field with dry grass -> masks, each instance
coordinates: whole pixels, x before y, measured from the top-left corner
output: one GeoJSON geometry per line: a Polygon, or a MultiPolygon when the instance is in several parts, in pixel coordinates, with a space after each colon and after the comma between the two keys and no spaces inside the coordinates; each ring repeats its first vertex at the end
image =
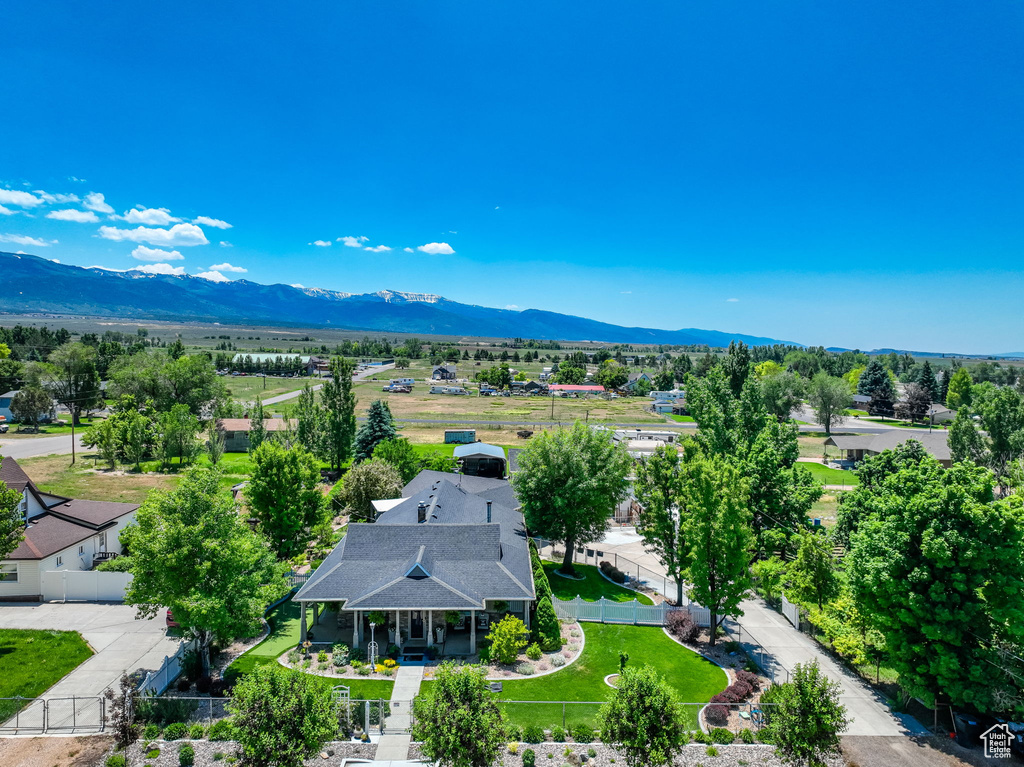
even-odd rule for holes
{"type": "Polygon", "coordinates": [[[177,475],[149,473],[145,474],[106,471],[94,468],[92,460],[80,457],[73,467],[70,463],[70,455],[53,455],[22,459],[17,461],[42,491],[78,499],[135,503],[141,503],[153,489],[170,489],[178,483],[177,475]]]}

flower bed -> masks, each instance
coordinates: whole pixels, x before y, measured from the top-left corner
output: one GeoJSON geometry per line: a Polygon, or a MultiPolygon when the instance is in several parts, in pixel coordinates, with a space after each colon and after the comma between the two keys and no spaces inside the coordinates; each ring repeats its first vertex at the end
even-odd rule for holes
{"type": "Polygon", "coordinates": [[[394,659],[390,657],[379,658],[373,667],[367,662],[363,651],[353,651],[342,642],[328,648],[318,649],[311,647],[292,649],[280,656],[277,661],[285,667],[324,677],[343,679],[370,678],[381,679],[394,677],[400,664],[394,659]]]}

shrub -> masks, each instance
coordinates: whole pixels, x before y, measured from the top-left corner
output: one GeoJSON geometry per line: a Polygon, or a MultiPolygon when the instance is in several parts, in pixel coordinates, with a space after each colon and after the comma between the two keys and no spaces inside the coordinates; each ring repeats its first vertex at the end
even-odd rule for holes
{"type": "Polygon", "coordinates": [[[228,719],[223,719],[215,722],[211,725],[208,735],[210,741],[226,741],[234,739],[234,730],[232,722],[228,719]]]}
{"type": "Polygon", "coordinates": [[[201,657],[196,650],[190,649],[185,652],[182,657],[182,674],[191,681],[194,681],[202,675],[202,664],[201,657]]]}
{"type": "MultiPolygon", "coordinates": [[[[538,725],[529,725],[524,728],[522,738],[526,743],[535,744],[544,742],[546,739],[543,728],[538,725]]],[[[530,752],[532,758],[532,750],[528,749],[523,754],[524,761],[526,758],[526,753],[530,752]]]]}
{"type": "Polygon", "coordinates": [[[535,753],[533,749],[528,748],[523,751],[522,758],[523,767],[535,767],[535,753]]]}
{"type": "Polygon", "coordinates": [[[741,681],[749,685],[752,691],[759,691],[761,684],[761,679],[758,675],[747,670],[742,669],[736,671],[735,675],[737,682],[741,681]]]}
{"type": "Polygon", "coordinates": [[[164,731],[164,739],[170,741],[181,739],[188,734],[188,727],[185,723],[179,722],[174,722],[167,726],[164,731]]]}
{"type": "Polygon", "coordinates": [[[209,676],[202,676],[195,681],[196,691],[204,694],[209,693],[212,683],[212,678],[209,676]]]}
{"type": "Polygon", "coordinates": [[[695,641],[699,633],[699,627],[688,610],[683,609],[670,611],[666,618],[666,626],[671,634],[681,641],[691,643],[695,641]]]}
{"type": "Polygon", "coordinates": [[[185,744],[180,747],[178,754],[178,758],[180,767],[193,767],[195,760],[195,752],[193,747],[189,744],[185,744]]]}
{"type": "Polygon", "coordinates": [[[596,758],[597,754],[596,750],[592,747],[587,749],[587,754],[589,758],[596,758]]]}
{"type": "Polygon", "coordinates": [[[516,725],[511,724],[506,726],[506,737],[511,741],[518,742],[522,740],[522,729],[516,725]]]}
{"type": "Polygon", "coordinates": [[[519,746],[518,742],[508,742],[507,747],[508,753],[514,755],[518,752],[518,748],[519,746]]]}
{"type": "Polygon", "coordinates": [[[156,759],[160,756],[161,750],[158,748],[152,748],[146,751],[145,759],[156,759]]]}
{"type": "Polygon", "coordinates": [[[701,731],[695,731],[692,735],[692,741],[695,743],[710,744],[711,742],[709,735],[701,731]]]}
{"type": "Polygon", "coordinates": [[[300,655],[297,650],[293,650],[288,653],[287,658],[288,663],[293,666],[297,664],[300,659],[300,655]]]}
{"type": "Polygon", "coordinates": [[[342,669],[347,665],[347,656],[336,655],[332,656],[332,665],[337,668],[342,669]]]}
{"type": "Polygon", "coordinates": [[[579,743],[589,743],[594,741],[594,731],[592,727],[585,723],[578,723],[570,726],[570,732],[573,740],[579,743]]]}
{"type": "Polygon", "coordinates": [[[731,744],[735,739],[735,735],[727,729],[723,728],[713,728],[709,734],[711,741],[718,744],[731,744]]]}
{"type": "Polygon", "coordinates": [[[575,642],[568,642],[567,648],[570,652],[574,653],[578,652],[580,648],[580,644],[575,642]]]}
{"type": "Polygon", "coordinates": [[[325,665],[328,661],[328,654],[325,650],[320,650],[317,655],[317,662],[325,665]]]}
{"type": "Polygon", "coordinates": [[[709,745],[706,749],[706,756],[713,757],[718,756],[719,752],[717,748],[713,745],[709,745]]]}
{"type": "Polygon", "coordinates": [[[535,669],[533,665],[525,662],[518,665],[516,670],[520,674],[526,676],[532,675],[535,673],[535,669]]]}
{"type": "Polygon", "coordinates": [[[500,621],[492,626],[487,638],[491,644],[491,655],[501,663],[507,665],[514,663],[518,655],[528,643],[529,632],[522,620],[512,615],[506,615],[500,621]]]}
{"type": "Polygon", "coordinates": [[[159,725],[154,722],[151,722],[146,725],[143,731],[143,736],[145,740],[150,741],[158,739],[161,734],[161,729],[159,725]]]}
{"type": "Polygon", "coordinates": [[[357,670],[357,674],[360,676],[369,676],[371,673],[371,668],[367,665],[361,665],[357,670]]]}
{"type": "Polygon", "coordinates": [[[194,740],[198,740],[204,737],[206,729],[201,723],[195,723],[189,727],[188,737],[194,740]]]}
{"type": "Polygon", "coordinates": [[[551,728],[551,734],[553,741],[558,742],[564,742],[566,737],[565,731],[561,726],[556,726],[551,728]]]}
{"type": "Polygon", "coordinates": [[[192,682],[188,678],[183,675],[177,680],[176,687],[179,692],[185,692],[189,690],[192,686],[192,682]]]}
{"type": "Polygon", "coordinates": [[[755,735],[753,731],[749,729],[744,729],[739,732],[741,742],[747,744],[751,744],[755,742],[755,735]]]}
{"type": "Polygon", "coordinates": [[[112,754],[107,758],[105,763],[106,767],[127,767],[127,760],[124,754],[112,754]]]}
{"type": "Polygon", "coordinates": [[[565,665],[567,661],[565,657],[564,658],[562,654],[558,654],[551,657],[551,662],[552,666],[556,667],[561,667],[565,665]]]}
{"type": "Polygon", "coordinates": [[[554,610],[551,600],[545,597],[538,604],[534,623],[535,637],[545,651],[554,651],[561,647],[560,625],[554,610]]]}
{"type": "Polygon", "coordinates": [[[535,661],[540,660],[543,654],[542,648],[535,642],[528,646],[526,653],[528,659],[535,661]]]}
{"type": "Polygon", "coordinates": [[[480,646],[478,649],[479,662],[482,664],[486,664],[490,663],[492,656],[492,648],[489,646],[480,646]]]}
{"type": "MultiPolygon", "coordinates": [[[[225,697],[228,691],[233,687],[236,682],[223,679],[217,679],[212,682],[210,689],[210,695],[213,697],[221,698],[225,697]]],[[[241,675],[234,677],[235,680],[240,679],[241,675]]]]}
{"type": "Polygon", "coordinates": [[[706,707],[704,711],[705,721],[710,725],[714,727],[721,727],[727,724],[730,709],[725,701],[720,700],[721,693],[711,698],[711,704],[706,707]]]}

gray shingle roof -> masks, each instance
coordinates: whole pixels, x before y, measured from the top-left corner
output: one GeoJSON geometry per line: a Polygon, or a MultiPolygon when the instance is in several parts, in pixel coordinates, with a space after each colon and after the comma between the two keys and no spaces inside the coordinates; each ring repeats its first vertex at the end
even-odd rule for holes
{"type": "Polygon", "coordinates": [[[458,478],[438,472],[423,472],[406,487],[418,485],[422,488],[380,516],[375,523],[351,523],[345,536],[296,595],[297,600],[346,602],[345,609],[482,609],[486,600],[521,600],[535,597],[522,513],[488,496],[498,494],[507,482],[486,480],[491,485],[480,490],[487,498],[452,483],[458,478]],[[418,523],[420,504],[426,506],[427,521],[418,523]],[[491,500],[491,522],[487,523],[487,500],[491,500]],[[440,474],[440,478],[428,483],[427,474],[440,474]]]}
{"type": "Polygon", "coordinates": [[[826,444],[834,446],[842,450],[866,450],[873,453],[880,453],[885,450],[894,448],[911,439],[921,442],[926,451],[936,459],[942,461],[951,461],[951,453],[948,443],[948,431],[912,431],[905,429],[894,429],[873,435],[834,436],[826,440],[826,444]]]}

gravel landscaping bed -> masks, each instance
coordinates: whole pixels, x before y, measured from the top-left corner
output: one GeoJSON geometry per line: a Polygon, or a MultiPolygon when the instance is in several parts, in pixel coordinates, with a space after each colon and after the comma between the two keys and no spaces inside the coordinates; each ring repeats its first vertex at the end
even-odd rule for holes
{"type": "MultiPolygon", "coordinates": [[[[179,748],[185,744],[191,745],[195,753],[195,767],[220,767],[234,763],[238,744],[231,741],[187,740],[168,741],[158,740],[148,744],[138,741],[127,750],[128,764],[132,767],[147,765],[154,767],[179,767],[179,748]],[[153,758],[147,758],[146,754],[152,749],[159,749],[159,755],[153,758]],[[215,758],[219,753],[221,758],[215,758]]],[[[348,741],[337,741],[326,744],[319,754],[307,760],[305,764],[309,767],[316,765],[337,765],[345,758],[373,759],[377,745],[356,743],[348,741]],[[324,753],[328,759],[323,758],[324,753]]]]}

